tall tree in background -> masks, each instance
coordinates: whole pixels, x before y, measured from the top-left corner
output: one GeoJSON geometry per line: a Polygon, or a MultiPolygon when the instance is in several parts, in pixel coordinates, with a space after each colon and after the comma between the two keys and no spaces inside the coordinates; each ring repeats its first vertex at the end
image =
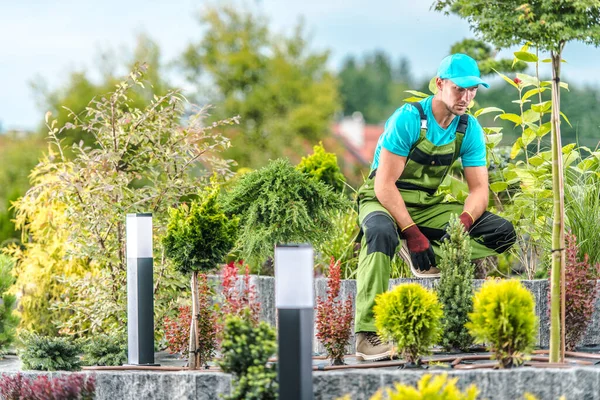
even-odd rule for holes
{"type": "Polygon", "coordinates": [[[214,111],[214,119],[235,115],[240,115],[240,125],[225,132],[232,140],[232,146],[225,154],[243,167],[258,167],[264,165],[268,159],[274,159],[285,155],[299,158],[306,153],[305,140],[315,144],[327,134],[331,120],[339,105],[336,78],[326,70],[328,52],[310,52],[302,24],[298,25],[289,37],[275,35],[269,29],[266,19],[248,9],[242,10],[226,5],[206,8],[200,15],[200,24],[206,28],[202,39],[188,47],[181,60],[180,64],[189,82],[198,89],[198,94],[207,93],[207,86],[214,92],[196,100],[220,105],[214,111]]]}
{"type": "Polygon", "coordinates": [[[340,93],[342,97],[344,115],[350,115],[357,111],[361,112],[367,123],[380,123],[386,120],[394,110],[401,105],[402,98],[406,97],[404,91],[410,88],[412,81],[409,61],[402,57],[397,67],[393,66],[390,56],[383,51],[379,50],[367,54],[361,59],[351,56],[346,58],[338,76],[340,81],[340,93]]]}
{"type": "MultiPolygon", "coordinates": [[[[578,41],[596,46],[600,45],[600,3],[596,0],[533,0],[526,2],[519,0],[507,0],[499,2],[491,2],[484,0],[437,0],[432,7],[439,11],[453,12],[468,20],[473,30],[478,33],[486,40],[502,48],[530,42],[540,51],[546,51],[550,53],[552,69],[552,168],[554,195],[554,210],[552,240],[551,313],[550,362],[556,362],[564,358],[564,329],[560,327],[564,321],[564,278],[565,256],[564,219],[564,176],[560,128],[560,68],[563,50],[567,42],[578,41]]],[[[536,62],[537,55],[529,53],[522,54],[516,53],[516,57],[522,57],[536,62]]]]}

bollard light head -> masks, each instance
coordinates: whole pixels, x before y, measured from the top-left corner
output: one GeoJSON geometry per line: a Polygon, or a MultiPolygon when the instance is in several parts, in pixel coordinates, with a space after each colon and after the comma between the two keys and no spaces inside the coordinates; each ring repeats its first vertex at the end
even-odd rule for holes
{"type": "Polygon", "coordinates": [[[277,245],[275,248],[275,274],[276,308],[290,308],[297,309],[314,307],[313,286],[313,272],[314,266],[313,249],[310,244],[301,244],[297,245],[277,245]]]}
{"type": "Polygon", "coordinates": [[[127,258],[153,258],[153,242],[152,219],[152,213],[142,213],[140,214],[127,214],[126,221],[126,253],[127,258]]]}

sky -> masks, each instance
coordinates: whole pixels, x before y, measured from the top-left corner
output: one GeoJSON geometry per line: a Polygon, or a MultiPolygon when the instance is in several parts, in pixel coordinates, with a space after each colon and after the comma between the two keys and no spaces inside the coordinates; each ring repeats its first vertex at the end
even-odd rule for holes
{"type": "MultiPolygon", "coordinates": [[[[31,86],[31,82],[43,80],[50,90],[65,85],[71,71],[96,71],[100,53],[109,49],[121,55],[133,51],[138,34],[146,34],[160,45],[163,63],[174,60],[190,42],[200,40],[202,32],[197,20],[198,13],[211,2],[186,0],[0,0],[0,129],[34,129],[43,118],[45,111],[31,86]]],[[[275,32],[286,34],[303,18],[311,39],[311,47],[316,50],[330,49],[329,67],[333,70],[338,69],[347,55],[359,56],[377,49],[383,50],[397,62],[402,56],[409,59],[414,77],[422,79],[434,76],[438,65],[454,43],[468,37],[474,37],[466,21],[429,10],[433,0],[245,0],[263,12],[275,32]]],[[[568,43],[563,56],[569,62],[563,66],[563,80],[573,84],[598,86],[597,70],[600,63],[600,49],[576,43],[568,43]]],[[[501,56],[510,57],[514,49],[502,51],[501,56]]],[[[170,81],[178,83],[175,74],[170,81]]]]}

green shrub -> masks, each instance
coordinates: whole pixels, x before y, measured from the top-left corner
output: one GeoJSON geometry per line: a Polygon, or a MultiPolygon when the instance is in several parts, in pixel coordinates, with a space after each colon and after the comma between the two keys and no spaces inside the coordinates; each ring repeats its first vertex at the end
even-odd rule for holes
{"type": "Polygon", "coordinates": [[[241,176],[225,196],[224,207],[227,213],[236,215],[240,217],[241,230],[238,245],[243,259],[251,263],[251,266],[259,265],[273,255],[275,243],[318,243],[327,239],[333,233],[332,212],[350,207],[350,202],[332,190],[330,186],[315,180],[294,168],[287,159],[278,159],[270,162],[267,166],[241,176]]]}
{"type": "Polygon", "coordinates": [[[276,335],[274,329],[264,322],[256,324],[252,321],[250,311],[246,310],[245,314],[241,316],[226,316],[221,347],[222,356],[219,366],[224,372],[233,374],[232,394],[227,399],[232,400],[255,399],[277,399],[278,386],[276,382],[276,371],[266,366],[268,359],[276,352],[276,335]]]}
{"type": "Polygon", "coordinates": [[[300,162],[296,167],[299,171],[307,174],[317,181],[320,181],[332,187],[335,191],[342,192],[344,189],[346,180],[339,167],[336,154],[327,152],[324,148],[322,142],[321,142],[313,147],[313,154],[302,158],[300,162]]]}
{"type": "Polygon", "coordinates": [[[376,296],[374,309],[375,323],[378,334],[384,339],[393,340],[402,354],[408,362],[420,363],[420,356],[428,353],[429,347],[437,342],[441,333],[441,319],[443,315],[442,307],[435,293],[424,288],[416,283],[398,285],[392,290],[376,296]]]}
{"type": "Polygon", "coordinates": [[[416,388],[412,386],[396,383],[394,385],[394,389],[388,388],[379,390],[375,395],[371,397],[371,400],[382,400],[384,399],[391,400],[476,400],[479,392],[475,385],[470,385],[465,392],[461,392],[456,385],[458,378],[449,379],[446,373],[434,376],[425,373],[418,383],[416,388]]]}
{"type": "Polygon", "coordinates": [[[82,364],[88,366],[120,366],[127,362],[127,352],[126,339],[123,337],[101,334],[88,338],[82,347],[83,353],[82,364]]]}
{"type": "Polygon", "coordinates": [[[12,271],[14,264],[14,260],[8,256],[0,254],[0,294],[2,302],[0,305],[0,356],[4,355],[10,345],[14,342],[16,326],[18,325],[19,319],[14,313],[16,302],[16,296],[12,294],[6,293],[8,289],[15,281],[12,271]]]}
{"type": "Polygon", "coordinates": [[[481,289],[475,294],[473,312],[469,314],[470,321],[465,325],[478,343],[489,345],[494,358],[499,361],[499,367],[510,367],[522,364],[526,356],[531,350],[536,341],[537,325],[537,318],[535,314],[535,304],[532,294],[517,280],[492,280],[485,282],[481,289]]]}
{"type": "Polygon", "coordinates": [[[69,371],[81,370],[81,363],[78,355],[81,351],[80,347],[72,338],[40,336],[34,333],[26,333],[21,336],[22,345],[19,354],[24,370],[31,370],[54,371],[60,370],[69,371]]]}
{"type": "Polygon", "coordinates": [[[441,244],[442,255],[439,265],[441,275],[437,289],[437,293],[445,311],[442,319],[443,333],[441,339],[441,344],[447,350],[454,349],[467,350],[474,340],[464,325],[468,320],[468,315],[473,309],[473,281],[474,267],[471,261],[471,248],[469,236],[457,216],[453,215],[450,219],[448,230],[450,238],[441,244]]]}

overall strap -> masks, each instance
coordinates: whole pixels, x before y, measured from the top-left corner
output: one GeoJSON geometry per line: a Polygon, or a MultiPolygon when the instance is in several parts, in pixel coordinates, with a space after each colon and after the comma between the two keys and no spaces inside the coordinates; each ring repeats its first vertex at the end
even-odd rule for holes
{"type": "Polygon", "coordinates": [[[454,159],[456,160],[459,156],[462,143],[465,134],[468,127],[468,120],[469,122],[468,114],[464,114],[460,116],[458,126],[457,124],[455,143],[455,148],[454,159]]]}

